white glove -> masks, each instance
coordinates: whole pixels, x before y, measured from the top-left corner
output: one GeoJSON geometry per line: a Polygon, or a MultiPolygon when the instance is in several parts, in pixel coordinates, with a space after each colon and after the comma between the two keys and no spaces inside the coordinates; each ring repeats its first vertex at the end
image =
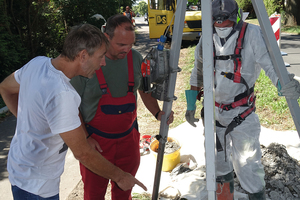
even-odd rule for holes
{"type": "Polygon", "coordinates": [[[298,81],[294,79],[295,74],[289,74],[289,77],[291,81],[286,84],[282,87],[278,79],[278,90],[280,95],[283,96],[284,96],[289,99],[298,99],[300,96],[300,85],[298,81]]]}

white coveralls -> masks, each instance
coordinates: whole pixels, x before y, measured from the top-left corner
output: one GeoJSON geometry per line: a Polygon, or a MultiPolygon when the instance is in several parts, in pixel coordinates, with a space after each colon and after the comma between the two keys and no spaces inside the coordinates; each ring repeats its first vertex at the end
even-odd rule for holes
{"type": "MultiPolygon", "coordinates": [[[[225,162],[225,153],[222,151],[217,153],[216,168],[216,176],[222,176],[227,174],[234,170],[243,188],[250,193],[256,193],[262,190],[265,185],[264,178],[264,170],[261,161],[261,152],[259,139],[260,133],[260,123],[256,113],[252,112],[242,123],[233,129],[226,137],[227,162],[225,162]]],[[[266,74],[276,86],[278,79],[269,56],[260,28],[256,25],[248,24],[244,39],[243,49],[241,50],[242,60],[241,76],[245,79],[249,87],[253,87],[259,75],[262,67],[266,74]]],[[[232,103],[237,95],[246,91],[245,85],[241,83],[236,83],[220,74],[223,72],[233,72],[234,65],[233,60],[215,60],[215,101],[219,103],[228,104],[232,103]]],[[[190,85],[198,87],[203,87],[202,41],[201,37],[195,51],[195,63],[190,80],[190,85]]],[[[224,55],[232,55],[236,46],[236,41],[239,33],[237,30],[226,42],[223,47],[218,36],[215,32],[213,35],[213,40],[215,47],[215,52],[217,56],[224,55]]],[[[215,107],[215,117],[222,125],[227,127],[234,118],[249,107],[237,107],[228,111],[219,112],[218,107],[215,107]]],[[[224,135],[226,128],[216,127],[216,132],[224,150],[224,135]]]]}

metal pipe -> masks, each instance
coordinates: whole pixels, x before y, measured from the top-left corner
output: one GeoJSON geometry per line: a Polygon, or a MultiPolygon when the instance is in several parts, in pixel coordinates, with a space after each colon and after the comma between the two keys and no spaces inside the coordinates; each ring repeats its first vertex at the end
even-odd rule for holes
{"type": "Polygon", "coordinates": [[[174,93],[176,84],[176,80],[178,69],[178,62],[180,54],[180,50],[181,46],[184,22],[187,0],[181,0],[177,2],[177,8],[175,14],[174,30],[172,38],[170,53],[170,64],[171,72],[169,78],[168,93],[168,97],[169,101],[164,101],[163,106],[163,111],[166,113],[162,117],[160,127],[160,131],[159,135],[162,137],[159,140],[159,146],[157,154],[157,159],[155,175],[152,196],[152,200],[157,200],[158,198],[159,187],[163,160],[165,145],[166,141],[167,141],[169,125],[167,124],[168,118],[172,110],[172,105],[174,98],[175,100],[174,93]]]}
{"type": "Polygon", "coordinates": [[[213,42],[212,35],[213,37],[212,22],[212,1],[203,0],[201,1],[202,11],[202,32],[203,62],[203,69],[204,103],[205,110],[204,115],[205,115],[204,120],[205,144],[206,166],[206,183],[208,194],[208,200],[216,200],[216,177],[215,173],[216,165],[215,166],[216,159],[215,136],[216,138],[215,125],[215,119],[214,112],[215,114],[214,85],[214,73],[213,50],[213,42]]]}

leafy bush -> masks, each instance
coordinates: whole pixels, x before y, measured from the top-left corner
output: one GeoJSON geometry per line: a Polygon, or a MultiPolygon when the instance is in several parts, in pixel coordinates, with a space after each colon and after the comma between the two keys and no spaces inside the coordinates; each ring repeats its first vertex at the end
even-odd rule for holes
{"type": "MultiPolygon", "coordinates": [[[[284,0],[263,0],[264,4],[265,4],[266,10],[269,16],[276,12],[278,13],[282,13],[284,10],[284,0]]],[[[253,7],[252,4],[251,0],[236,0],[236,1],[241,9],[245,12],[249,12],[249,14],[248,18],[256,18],[256,15],[253,7]]]]}
{"type": "Polygon", "coordinates": [[[268,16],[269,16],[276,12],[278,13],[282,13],[284,10],[284,1],[282,0],[264,0],[264,2],[268,16]]]}
{"type": "Polygon", "coordinates": [[[26,49],[21,46],[21,42],[19,37],[15,35],[11,35],[6,32],[5,32],[3,27],[0,27],[0,33],[1,31],[0,38],[0,66],[1,64],[0,71],[0,81],[1,83],[4,79],[6,77],[17,69],[21,67],[28,58],[28,53],[26,49]]]}
{"type": "Polygon", "coordinates": [[[54,8],[54,4],[46,0],[33,1],[29,4],[23,1],[14,1],[0,0],[0,67],[0,82],[8,75],[17,69],[21,67],[31,59],[36,56],[46,56],[58,55],[62,44],[62,40],[65,33],[61,30],[64,30],[64,25],[60,14],[56,8],[54,8]]]}

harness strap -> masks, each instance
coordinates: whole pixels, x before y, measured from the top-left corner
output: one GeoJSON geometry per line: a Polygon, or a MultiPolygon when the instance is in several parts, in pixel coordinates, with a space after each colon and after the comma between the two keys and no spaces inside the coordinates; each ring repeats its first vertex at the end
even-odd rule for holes
{"type": "Polygon", "coordinates": [[[234,118],[231,122],[227,127],[225,131],[224,138],[224,142],[225,146],[224,148],[225,158],[225,162],[227,161],[226,150],[226,137],[232,130],[233,132],[233,129],[242,123],[246,118],[248,116],[253,112],[254,112],[256,108],[255,105],[255,98],[254,101],[252,105],[247,109],[243,112],[234,118]]]}
{"type": "MultiPolygon", "coordinates": [[[[243,46],[244,38],[244,37],[248,23],[246,23],[244,22],[240,32],[239,31],[239,36],[237,40],[237,45],[235,51],[235,55],[241,55],[241,51],[243,46]]],[[[241,64],[242,64],[241,60],[241,56],[239,57],[237,57],[234,61],[235,67],[234,71],[235,75],[234,78],[234,82],[239,83],[241,82],[241,64]]]]}
{"type": "Polygon", "coordinates": [[[221,75],[225,75],[223,76],[231,80],[233,80],[234,83],[237,78],[239,81],[238,83],[244,84],[246,88],[247,95],[250,95],[249,87],[247,83],[243,77],[242,77],[240,73],[239,74],[237,73],[225,72],[221,72],[221,75]]]}
{"type": "MultiPolygon", "coordinates": [[[[218,152],[223,151],[223,149],[220,141],[218,135],[216,135],[216,148],[218,152]]],[[[203,122],[203,127],[204,125],[204,107],[202,107],[201,112],[201,118],[203,122]]],[[[220,126],[219,127],[221,126],[225,128],[227,127],[222,126],[216,119],[216,126],[220,126]]]]}
{"type": "MultiPolygon", "coordinates": [[[[229,55],[215,56],[214,54],[214,60],[233,60],[234,64],[234,75],[230,79],[234,81],[236,83],[241,83],[242,80],[243,82],[241,75],[241,70],[242,62],[241,55],[241,51],[243,47],[244,37],[248,23],[244,22],[242,27],[239,33],[239,35],[236,42],[236,46],[233,55],[229,55]]],[[[224,75],[223,73],[222,75],[224,75]]]]}
{"type": "Polygon", "coordinates": [[[250,106],[254,103],[255,95],[254,97],[254,93],[253,91],[250,95],[245,97],[230,104],[221,104],[223,103],[219,104],[218,102],[215,102],[215,106],[219,108],[220,109],[219,111],[225,110],[228,111],[237,107],[242,106],[250,106]]]}
{"type": "Polygon", "coordinates": [[[228,55],[214,56],[214,59],[217,60],[233,60],[239,57],[241,57],[241,55],[237,55],[231,54],[233,55],[228,55]]]}

